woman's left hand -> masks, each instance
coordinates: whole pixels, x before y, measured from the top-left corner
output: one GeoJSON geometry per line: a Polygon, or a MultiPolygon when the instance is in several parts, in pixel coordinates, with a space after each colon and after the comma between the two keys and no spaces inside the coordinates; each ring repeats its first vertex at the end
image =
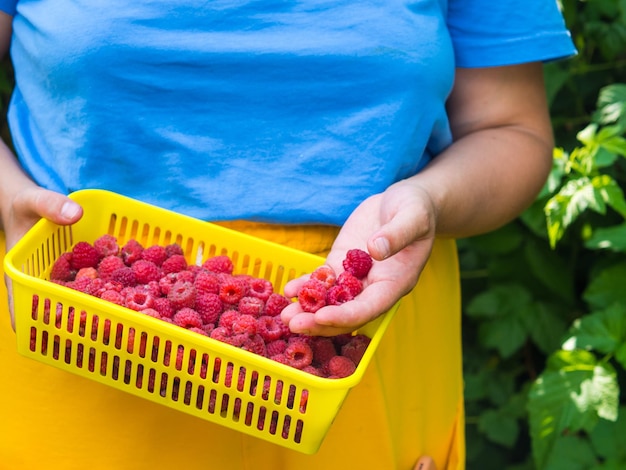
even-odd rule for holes
{"type": "MultiPolygon", "coordinates": [[[[343,271],[342,262],[348,250],[358,248],[368,252],[374,260],[373,266],[363,283],[364,289],[355,299],[339,305],[326,306],[314,313],[305,312],[297,301],[283,310],[282,318],[293,332],[311,335],[330,336],[353,331],[374,319],[389,309],[415,286],[433,246],[435,230],[435,218],[434,206],[428,194],[421,188],[406,180],[393,185],[383,193],[372,196],[359,205],[346,222],[339,233],[327,258],[327,262],[338,274],[343,271]]],[[[295,297],[300,286],[307,280],[306,276],[289,282],[285,287],[285,295],[295,297]]]]}

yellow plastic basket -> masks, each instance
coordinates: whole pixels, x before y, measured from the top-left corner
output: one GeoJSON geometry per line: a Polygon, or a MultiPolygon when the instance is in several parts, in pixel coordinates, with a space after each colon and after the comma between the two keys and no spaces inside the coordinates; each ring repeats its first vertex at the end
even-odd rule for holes
{"type": "Polygon", "coordinates": [[[93,242],[104,233],[116,236],[120,245],[133,238],[145,245],[179,243],[189,263],[200,264],[210,256],[227,255],[233,260],[235,272],[268,279],[280,293],[288,280],[313,271],[323,262],[321,258],[102,190],[81,190],[70,195],[85,208],[83,219],[71,226],[60,226],[42,219],[5,256],[5,271],[12,281],[18,351],[22,355],[197,417],[306,454],[312,454],[317,451],[348,393],[361,379],[397,307],[366,326],[359,332],[371,337],[371,342],[354,374],[342,379],[321,378],[117,305],[48,281],[50,270],[55,260],[79,241],[93,242]]]}

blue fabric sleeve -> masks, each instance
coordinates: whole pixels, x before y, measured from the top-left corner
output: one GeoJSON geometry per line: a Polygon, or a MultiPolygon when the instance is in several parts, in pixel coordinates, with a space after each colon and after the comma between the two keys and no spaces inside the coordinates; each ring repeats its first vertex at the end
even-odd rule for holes
{"type": "Polygon", "coordinates": [[[9,15],[14,16],[16,11],[17,0],[0,0],[0,11],[1,11],[9,15]]]}
{"type": "Polygon", "coordinates": [[[507,65],[535,61],[546,61],[558,59],[576,54],[576,50],[555,0],[513,0],[503,1],[483,0],[449,0],[448,24],[455,51],[456,64],[460,67],[482,67],[507,65]]]}

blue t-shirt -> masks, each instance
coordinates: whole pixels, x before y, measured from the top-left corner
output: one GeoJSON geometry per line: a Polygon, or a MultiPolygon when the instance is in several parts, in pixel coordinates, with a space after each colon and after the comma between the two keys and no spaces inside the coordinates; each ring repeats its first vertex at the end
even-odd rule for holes
{"type": "Polygon", "coordinates": [[[554,59],[576,53],[554,0],[516,0],[498,3],[491,0],[304,0],[300,1],[190,0],[116,0],[85,2],[69,0],[0,0],[0,9],[14,15],[11,54],[17,80],[8,116],[15,148],[22,165],[39,185],[65,193],[84,188],[105,188],[206,220],[244,219],[282,223],[342,223],[361,200],[418,171],[452,141],[444,105],[453,83],[455,67],[485,67],[554,59]]]}

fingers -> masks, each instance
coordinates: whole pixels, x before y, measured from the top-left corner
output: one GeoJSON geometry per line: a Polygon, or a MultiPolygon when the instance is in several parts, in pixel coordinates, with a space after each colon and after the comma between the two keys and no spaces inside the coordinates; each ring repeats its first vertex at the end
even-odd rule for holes
{"type": "Polygon", "coordinates": [[[303,311],[298,302],[294,302],[283,310],[281,314],[282,321],[289,326],[290,330],[295,333],[317,336],[332,336],[340,334],[353,332],[378,317],[381,313],[390,309],[393,305],[395,297],[389,296],[389,289],[384,286],[384,282],[376,286],[372,286],[369,292],[364,291],[361,297],[339,305],[328,305],[312,313],[303,311]]]}
{"type": "Polygon", "coordinates": [[[434,460],[429,456],[422,456],[417,462],[413,469],[414,470],[436,470],[436,466],[434,460]]]}
{"type": "Polygon", "coordinates": [[[421,239],[434,236],[435,226],[435,212],[431,200],[425,192],[413,187],[410,197],[405,187],[402,191],[398,191],[392,196],[397,200],[387,208],[381,209],[386,212],[380,218],[384,222],[378,230],[369,237],[367,244],[367,249],[373,258],[380,261],[391,257],[413,243],[421,239]],[[415,197],[418,193],[422,197],[415,197]]]}
{"type": "Polygon", "coordinates": [[[17,195],[14,201],[13,208],[14,212],[18,218],[25,217],[30,217],[45,218],[59,224],[64,225],[71,224],[79,220],[82,215],[82,209],[80,205],[66,196],[62,194],[41,188],[35,187],[23,191],[17,195]]]}

